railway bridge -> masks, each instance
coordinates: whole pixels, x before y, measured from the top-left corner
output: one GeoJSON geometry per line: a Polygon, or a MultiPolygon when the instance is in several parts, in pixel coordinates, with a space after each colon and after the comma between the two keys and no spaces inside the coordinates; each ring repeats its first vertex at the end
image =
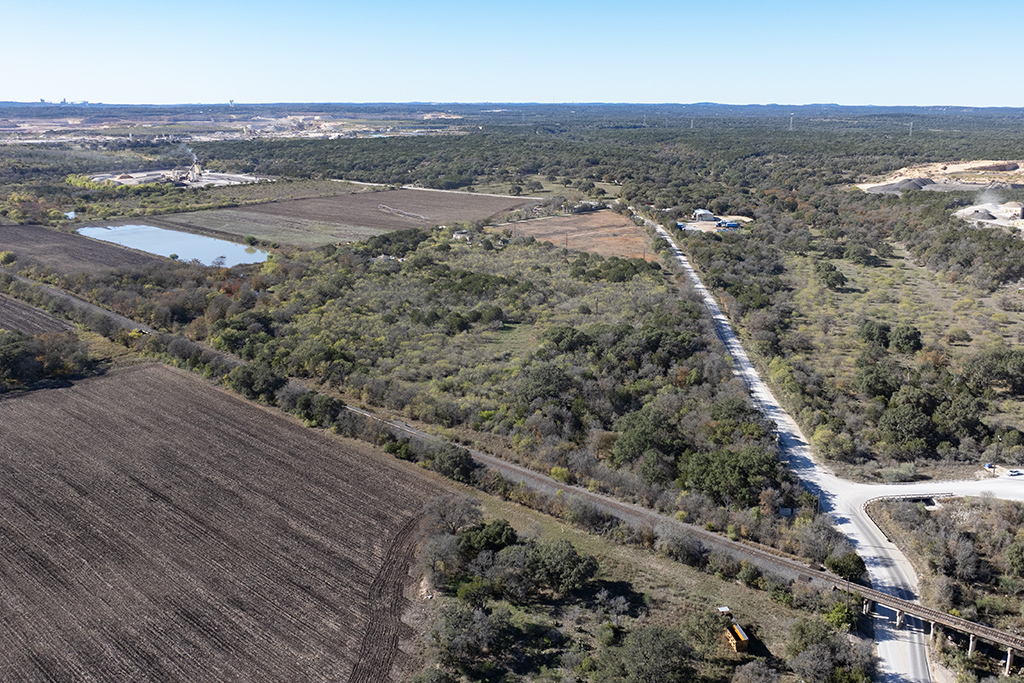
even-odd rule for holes
{"type": "MultiPolygon", "coordinates": [[[[858,594],[864,598],[866,614],[879,604],[895,612],[896,628],[902,627],[907,614],[930,624],[932,636],[937,624],[970,636],[969,650],[973,655],[978,639],[1007,649],[1004,671],[1008,674],[1014,664],[1015,651],[1024,653],[1024,637],[1019,636],[958,617],[844,579],[830,572],[812,567],[805,562],[758,544],[747,541],[735,541],[697,526],[680,522],[653,510],[619,500],[579,487],[558,482],[547,476],[469,447],[469,452],[478,463],[496,469],[511,480],[550,493],[561,490],[589,501],[600,509],[630,523],[645,522],[649,524],[666,523],[677,525],[709,547],[714,547],[754,561],[763,568],[781,569],[804,580],[858,594]]],[[[435,442],[441,439],[403,422],[380,417],[354,406],[346,406],[347,410],[425,441],[435,442]]],[[[937,495],[890,496],[914,499],[942,497],[937,495]]]]}
{"type": "Polygon", "coordinates": [[[969,654],[974,654],[977,639],[1006,648],[1006,657],[1004,671],[1005,675],[1010,675],[1014,662],[1014,650],[1024,652],[1024,637],[1006,632],[886,594],[876,590],[864,587],[836,577],[819,577],[828,580],[837,587],[847,591],[859,593],[865,600],[864,609],[868,614],[875,604],[886,606],[895,611],[897,628],[902,626],[906,615],[912,615],[931,625],[930,634],[935,635],[936,624],[958,631],[969,636],[969,654]]]}

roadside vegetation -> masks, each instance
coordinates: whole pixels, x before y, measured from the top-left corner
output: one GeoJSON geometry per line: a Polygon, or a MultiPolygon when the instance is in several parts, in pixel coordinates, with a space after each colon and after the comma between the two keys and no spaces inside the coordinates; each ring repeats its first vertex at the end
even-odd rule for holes
{"type": "Polygon", "coordinates": [[[1000,230],[980,229],[958,224],[936,205],[957,201],[939,193],[910,193],[910,197],[880,199],[857,192],[845,191],[835,212],[807,205],[803,223],[765,213],[749,233],[706,236],[679,234],[710,286],[718,289],[727,313],[740,326],[765,375],[799,421],[822,456],[865,476],[887,480],[913,480],[920,469],[936,462],[977,464],[983,459],[1019,464],[1024,461],[1024,445],[1018,405],[1021,389],[1015,345],[1024,334],[1015,282],[1023,241],[1000,230]],[[917,240],[916,251],[898,238],[917,240]],[[842,216],[862,216],[852,224],[842,216]]]}
{"type": "MultiPolygon", "coordinates": [[[[907,501],[884,501],[872,503],[871,515],[900,546],[911,560],[920,578],[922,601],[930,607],[1014,633],[1024,627],[1024,531],[1024,506],[1020,502],[982,498],[942,499],[937,506],[926,507],[924,503],[907,501]]],[[[977,676],[1002,671],[999,662],[988,657],[967,658],[966,643],[947,644],[939,649],[947,666],[962,672],[963,680],[978,680],[977,676]]]]}

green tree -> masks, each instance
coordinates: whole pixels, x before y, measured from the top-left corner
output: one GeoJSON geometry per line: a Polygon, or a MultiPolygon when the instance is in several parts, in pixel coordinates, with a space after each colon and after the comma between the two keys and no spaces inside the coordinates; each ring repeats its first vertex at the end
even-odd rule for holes
{"type": "Polygon", "coordinates": [[[793,658],[814,645],[830,643],[836,634],[834,629],[818,617],[799,617],[791,626],[785,648],[786,658],[793,658]]]}
{"type": "Polygon", "coordinates": [[[1004,557],[1008,565],[1013,573],[1019,576],[1024,576],[1024,542],[1017,541],[1008,545],[1004,553],[1004,557]]]}
{"type": "Polygon", "coordinates": [[[869,248],[861,244],[854,243],[847,246],[843,254],[843,258],[859,265],[865,266],[873,263],[874,259],[869,248]]]}
{"type": "Polygon", "coordinates": [[[706,661],[716,658],[722,651],[724,641],[722,636],[728,621],[714,609],[701,609],[689,615],[683,623],[682,631],[685,639],[696,651],[699,656],[706,661]]]}
{"type": "Polygon", "coordinates": [[[435,450],[431,458],[431,468],[450,479],[464,483],[470,483],[474,472],[478,466],[466,449],[447,442],[435,450]]]}
{"type": "Polygon", "coordinates": [[[822,283],[829,289],[835,291],[842,289],[846,285],[848,281],[845,275],[841,271],[835,270],[821,276],[822,283]]]}
{"type": "Polygon", "coordinates": [[[857,620],[857,615],[845,602],[836,602],[822,615],[824,620],[835,629],[846,629],[854,625],[857,620]]]}
{"type": "Polygon", "coordinates": [[[866,566],[862,558],[855,551],[851,551],[840,555],[832,555],[825,559],[825,566],[831,571],[841,577],[849,581],[857,581],[861,579],[867,571],[866,566]]]}
{"type": "Polygon", "coordinates": [[[470,580],[460,585],[457,591],[457,597],[464,602],[476,608],[483,608],[493,595],[494,589],[491,581],[479,576],[472,576],[470,580]]]}
{"type": "Polygon", "coordinates": [[[889,338],[891,330],[890,324],[869,320],[861,325],[858,331],[858,336],[861,340],[870,344],[874,344],[883,348],[888,348],[890,340],[889,338]]]}
{"type": "Polygon", "coordinates": [[[483,550],[488,550],[495,552],[518,542],[517,534],[506,519],[499,519],[473,526],[459,533],[459,543],[460,551],[468,558],[474,557],[483,550]]]}
{"type": "Polygon", "coordinates": [[[686,466],[686,484],[689,488],[700,491],[721,503],[750,507],[756,505],[760,491],[776,482],[779,474],[779,463],[774,453],[757,445],[748,445],[735,450],[725,449],[712,452],[692,453],[686,466]]]}
{"type": "Polygon", "coordinates": [[[679,632],[666,626],[641,626],[630,632],[625,638],[622,646],[605,649],[598,658],[594,679],[598,683],[687,683],[693,679],[695,671],[688,658],[691,650],[679,632]]]}
{"type": "Polygon", "coordinates": [[[888,398],[900,388],[902,381],[902,371],[896,364],[887,359],[876,362],[867,363],[858,368],[854,380],[854,384],[859,391],[869,397],[880,397],[888,398]]]}
{"type": "Polygon", "coordinates": [[[288,380],[274,372],[270,365],[261,361],[256,361],[246,365],[235,367],[227,376],[226,380],[229,386],[247,398],[255,400],[260,399],[271,405],[276,404],[276,392],[284,386],[288,380]]]}
{"type": "Polygon", "coordinates": [[[511,622],[511,616],[507,609],[496,609],[490,614],[462,602],[444,602],[439,607],[433,622],[428,631],[428,641],[442,666],[469,673],[501,663],[510,652],[509,646],[516,630],[511,622]]]}
{"type": "Polygon", "coordinates": [[[569,540],[560,539],[555,541],[537,543],[530,552],[528,562],[529,570],[537,585],[559,594],[565,594],[581,587],[593,578],[598,569],[598,562],[593,556],[580,554],[569,540]]]}
{"type": "Polygon", "coordinates": [[[815,273],[826,287],[833,290],[840,289],[847,284],[847,279],[843,273],[832,263],[828,261],[818,261],[814,267],[815,273]]]}
{"type": "Polygon", "coordinates": [[[902,353],[912,353],[922,349],[921,331],[912,325],[902,324],[893,329],[889,337],[891,347],[896,351],[902,353]]]}
{"type": "Polygon", "coordinates": [[[931,423],[929,417],[912,404],[900,404],[886,410],[879,422],[879,431],[882,437],[894,450],[892,454],[902,460],[913,460],[921,456],[926,452],[928,445],[925,437],[928,436],[931,423]]]}

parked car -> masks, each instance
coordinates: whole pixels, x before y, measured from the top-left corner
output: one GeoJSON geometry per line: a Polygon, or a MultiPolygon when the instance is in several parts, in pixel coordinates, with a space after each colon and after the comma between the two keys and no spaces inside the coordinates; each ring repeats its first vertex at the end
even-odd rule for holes
{"type": "Polygon", "coordinates": [[[1009,476],[1019,476],[1023,474],[1024,474],[1021,470],[1017,469],[1010,469],[1008,473],[1009,476]]]}

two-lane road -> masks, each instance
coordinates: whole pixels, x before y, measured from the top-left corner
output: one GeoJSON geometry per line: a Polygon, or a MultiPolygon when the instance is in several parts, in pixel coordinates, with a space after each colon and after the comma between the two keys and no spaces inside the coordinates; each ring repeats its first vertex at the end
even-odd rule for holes
{"type": "MultiPolygon", "coordinates": [[[[864,506],[869,500],[886,497],[948,495],[968,496],[989,493],[1000,498],[1024,500],[1024,477],[990,478],[978,481],[926,482],[915,484],[874,485],[858,484],[838,478],[823,465],[814,460],[807,440],[794,420],[782,407],[754,368],[727,319],[671,236],[665,229],[650,221],[646,221],[669,245],[676,260],[701,296],[712,317],[717,333],[733,360],[735,373],[745,382],[757,407],[776,424],[782,454],[791,469],[809,490],[819,495],[822,509],[832,516],[840,530],[848,536],[865,562],[872,584],[876,589],[907,600],[917,600],[917,578],[912,566],[900,550],[890,542],[867,515],[864,506]]],[[[895,683],[929,683],[932,679],[927,658],[927,630],[917,619],[908,619],[904,628],[896,630],[891,620],[876,620],[876,638],[881,672],[887,681],[895,683]]]]}

